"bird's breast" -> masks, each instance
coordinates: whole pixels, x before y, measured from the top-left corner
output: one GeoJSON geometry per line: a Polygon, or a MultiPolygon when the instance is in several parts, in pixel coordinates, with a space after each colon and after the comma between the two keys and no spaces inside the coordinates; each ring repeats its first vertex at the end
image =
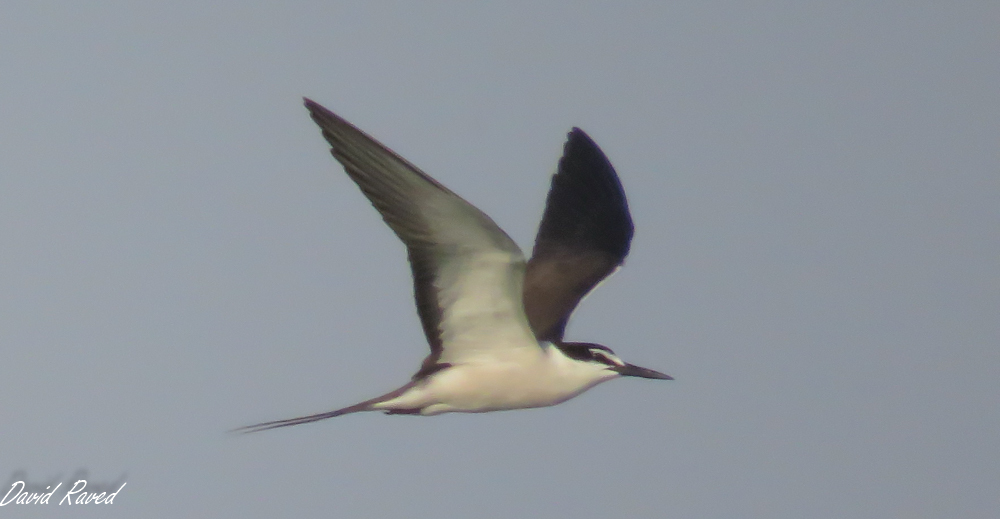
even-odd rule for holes
{"type": "Polygon", "coordinates": [[[549,365],[543,362],[524,363],[512,362],[494,362],[490,363],[472,363],[453,366],[431,376],[423,389],[430,398],[439,404],[427,410],[435,414],[441,412],[483,412],[555,405],[577,395],[592,385],[561,376],[549,365]]]}

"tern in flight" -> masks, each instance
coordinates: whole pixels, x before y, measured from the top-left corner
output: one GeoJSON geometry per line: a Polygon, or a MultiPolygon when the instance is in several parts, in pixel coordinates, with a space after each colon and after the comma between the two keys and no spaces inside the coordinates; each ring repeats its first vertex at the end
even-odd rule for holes
{"type": "Polygon", "coordinates": [[[417,311],[432,352],[409,382],[387,394],[333,411],[247,426],[236,431],[251,432],[312,422],[351,413],[369,411],[430,416],[448,412],[473,413],[557,405],[602,382],[622,376],[672,380],[668,375],[624,362],[610,348],[597,344],[562,341],[569,317],[582,298],[624,263],[634,230],[623,189],[610,162],[594,142],[578,127],[570,132],[552,182],[531,258],[527,263],[520,249],[488,216],[413,165],[343,119],[308,98],[304,103],[330,145],[332,154],[406,246],[412,271],[417,311]]]}

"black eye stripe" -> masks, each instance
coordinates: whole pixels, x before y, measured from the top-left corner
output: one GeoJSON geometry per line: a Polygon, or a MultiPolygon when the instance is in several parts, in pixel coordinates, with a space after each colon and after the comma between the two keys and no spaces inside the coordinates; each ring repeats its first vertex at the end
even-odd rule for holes
{"type": "Polygon", "coordinates": [[[592,354],[589,349],[585,348],[580,348],[576,347],[572,348],[567,348],[563,347],[562,350],[567,356],[576,360],[589,360],[592,358],[592,354]]]}
{"type": "Polygon", "coordinates": [[[592,359],[610,366],[615,366],[617,365],[609,356],[593,351],[592,350],[591,355],[592,359]]]}
{"type": "Polygon", "coordinates": [[[555,344],[564,354],[573,359],[583,361],[593,361],[612,366],[618,366],[617,362],[612,358],[613,352],[608,348],[601,345],[585,343],[563,343],[559,344],[555,344]]]}

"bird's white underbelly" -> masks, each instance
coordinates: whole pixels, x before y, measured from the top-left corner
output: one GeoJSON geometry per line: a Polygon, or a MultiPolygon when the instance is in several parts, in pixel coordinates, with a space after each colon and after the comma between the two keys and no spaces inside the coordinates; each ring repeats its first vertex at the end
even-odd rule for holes
{"type": "Polygon", "coordinates": [[[396,398],[377,405],[379,409],[420,409],[421,415],[434,415],[449,412],[485,412],[555,405],[575,396],[600,382],[599,380],[578,380],[560,375],[551,365],[541,360],[535,364],[493,362],[480,364],[476,363],[464,364],[447,368],[433,375],[396,398]]]}

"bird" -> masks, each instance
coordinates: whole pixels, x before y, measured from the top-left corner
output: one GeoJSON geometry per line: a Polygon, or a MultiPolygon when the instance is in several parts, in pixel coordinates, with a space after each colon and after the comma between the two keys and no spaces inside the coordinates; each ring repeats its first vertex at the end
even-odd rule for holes
{"type": "Polygon", "coordinates": [[[627,363],[605,345],[563,341],[568,319],[582,299],[623,264],[629,250],[634,229],[623,187],[611,163],[591,138],[579,128],[571,129],[551,184],[530,260],[526,261],[520,248],[490,217],[375,139],[308,97],[303,102],[329,145],[332,154],[405,245],[412,274],[417,312],[431,351],[410,381],[389,393],[336,410],[242,427],[234,431],[255,432],[307,423],[362,411],[381,411],[392,414],[432,416],[450,412],[476,413],[553,406],[572,398],[602,382],[621,377],[673,380],[669,375],[627,363]]]}

